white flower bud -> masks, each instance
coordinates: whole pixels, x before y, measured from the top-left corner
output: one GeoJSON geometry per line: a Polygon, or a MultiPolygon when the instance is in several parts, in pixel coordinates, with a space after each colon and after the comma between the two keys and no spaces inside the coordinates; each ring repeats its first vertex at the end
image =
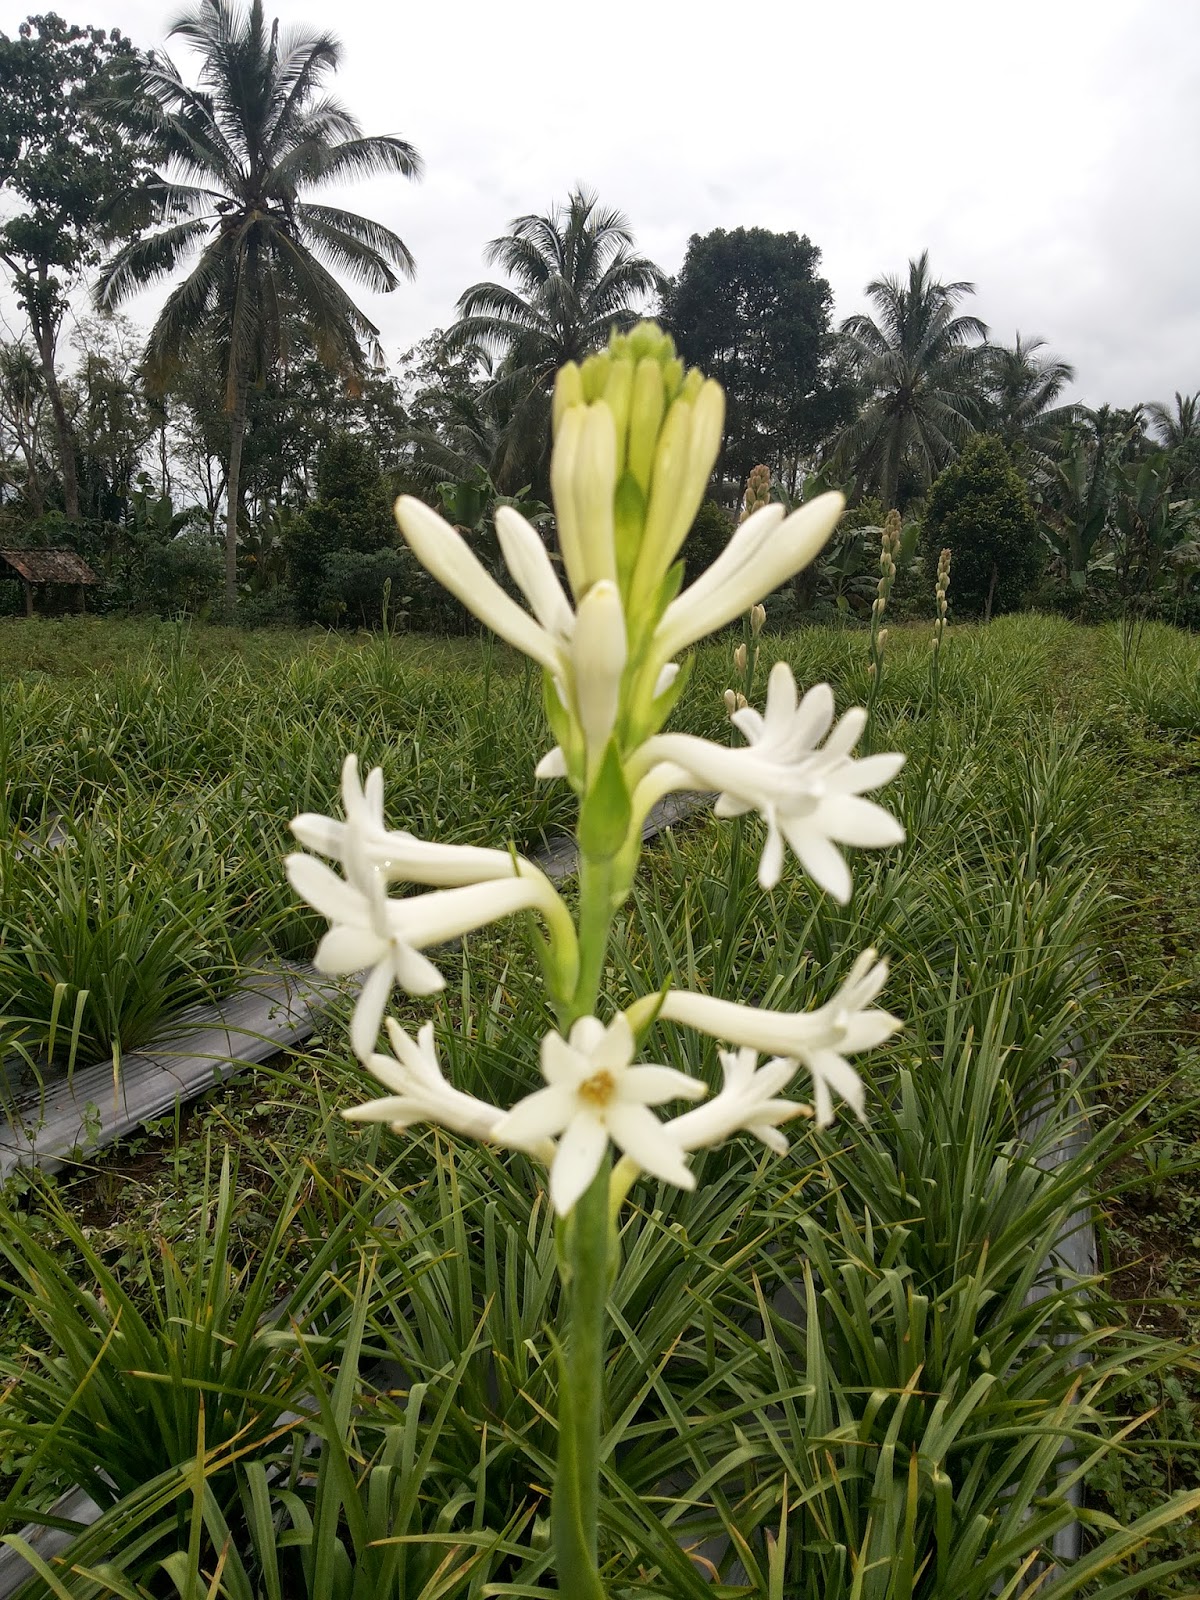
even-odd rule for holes
{"type": "Polygon", "coordinates": [[[627,644],[623,609],[616,582],[606,580],[592,584],[579,606],[571,647],[576,700],[579,718],[588,752],[598,757],[603,751],[612,733],[619,707],[620,683],[627,656],[627,644]]]}
{"type": "Polygon", "coordinates": [[[572,486],[576,515],[576,529],[585,586],[606,579],[615,580],[617,574],[614,535],[614,503],[617,461],[617,438],[613,414],[605,403],[589,406],[585,414],[572,476],[572,486]]]}

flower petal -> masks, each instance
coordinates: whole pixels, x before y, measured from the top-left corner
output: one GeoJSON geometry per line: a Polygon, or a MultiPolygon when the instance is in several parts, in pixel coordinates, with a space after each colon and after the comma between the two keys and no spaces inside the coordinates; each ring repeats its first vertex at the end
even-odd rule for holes
{"type": "Polygon", "coordinates": [[[431,961],[417,950],[401,943],[392,946],[392,967],[395,980],[411,995],[423,996],[438,992],[445,987],[445,978],[431,961]]]}
{"type": "Polygon", "coordinates": [[[824,1085],[836,1092],[862,1118],[865,1101],[862,1081],[856,1070],[835,1050],[815,1050],[802,1052],[802,1061],[813,1076],[818,1126],[825,1127],[832,1119],[832,1108],[821,1092],[824,1085]]]}
{"type": "Polygon", "coordinates": [[[852,880],[844,859],[834,845],[825,837],[809,828],[805,822],[790,824],[786,822],[782,825],[788,841],[804,869],[816,883],[840,904],[848,904],[852,891],[852,880]]]}
{"type": "Polygon", "coordinates": [[[345,975],[365,970],[388,956],[389,944],[370,929],[346,924],[337,924],[322,937],[314,957],[314,964],[319,971],[331,975],[345,975]]]}
{"type": "Polygon", "coordinates": [[[621,1104],[611,1107],[607,1123],[614,1142],[647,1173],[688,1190],[695,1189],[695,1177],[688,1168],[679,1144],[668,1136],[663,1125],[643,1105],[621,1104]]]}
{"type": "Polygon", "coordinates": [[[660,1105],[677,1098],[696,1100],[704,1098],[708,1091],[705,1083],[680,1071],[661,1065],[648,1064],[631,1066],[621,1079],[621,1101],[649,1106],[660,1105]]]}
{"type": "Polygon", "coordinates": [[[833,782],[840,792],[858,794],[884,785],[893,779],[904,765],[906,758],[903,753],[894,752],[879,754],[858,759],[851,765],[835,774],[833,782]]]}
{"type": "Polygon", "coordinates": [[[881,848],[902,843],[906,837],[904,827],[885,809],[856,795],[842,794],[824,800],[809,825],[818,825],[830,841],[845,845],[872,848],[881,848]]]}
{"type": "Polygon", "coordinates": [[[368,914],[364,898],[360,891],[347,883],[323,863],[310,856],[297,852],[285,857],[285,869],[290,883],[299,896],[332,922],[364,923],[368,914]]]}
{"type": "MultiPolygon", "coordinates": [[[[572,1049],[590,1058],[601,1048],[605,1041],[607,1031],[598,1019],[590,1015],[579,1018],[570,1029],[569,1042],[572,1049]]],[[[626,1063],[630,1058],[628,1054],[624,1058],[626,1063]]],[[[626,1018],[625,1025],[627,1031],[629,1026],[626,1018]]]]}
{"type": "Polygon", "coordinates": [[[752,524],[777,508],[769,506],[749,517],[735,533],[724,551],[698,581],[669,605],[656,632],[656,647],[664,659],[676,656],[686,646],[722,627],[806,566],[815,558],[834,530],[846,501],[839,493],[827,493],[806,504],[779,524],[777,516],[748,534],[752,524]]]}
{"type": "Polygon", "coordinates": [[[541,537],[528,521],[511,506],[498,506],[495,513],[496,532],[507,567],[543,628],[563,639],[570,638],[574,625],[574,613],[555,572],[541,537]]]}
{"type": "Polygon", "coordinates": [[[560,1086],[550,1086],[536,1091],[519,1101],[498,1122],[494,1131],[496,1139],[501,1143],[514,1142],[522,1145],[561,1133],[575,1113],[575,1099],[570,1091],[560,1086]]]}
{"type": "Polygon", "coordinates": [[[543,1076],[548,1084],[555,1085],[560,1084],[574,1090],[583,1079],[590,1074],[591,1069],[589,1060],[566,1041],[555,1031],[551,1030],[542,1038],[540,1050],[540,1063],[543,1076]]]}
{"type": "Polygon", "coordinates": [[[608,1143],[607,1131],[594,1116],[579,1111],[560,1137],[550,1173],[550,1197],[554,1209],[559,1216],[567,1215],[592,1182],[598,1171],[608,1143]]]}
{"type": "Polygon", "coordinates": [[[553,672],[560,669],[560,652],[551,636],[503,591],[470,550],[461,536],[432,509],[411,496],[402,496],[395,502],[395,517],[403,535],[422,565],[472,612],[508,642],[553,672]]]}
{"type": "Polygon", "coordinates": [[[847,756],[857,743],[866,725],[867,713],[863,707],[852,707],[842,717],[827,739],[823,751],[827,758],[835,759],[847,756]]]}
{"type": "Polygon", "coordinates": [[[352,1048],[360,1060],[366,1062],[375,1051],[384,1013],[393,985],[394,977],[391,962],[382,962],[371,971],[361,990],[353,1012],[350,1031],[352,1048]]]}
{"type": "Polygon", "coordinates": [[[758,882],[764,890],[772,890],[779,882],[782,875],[784,856],[783,838],[773,812],[768,819],[768,832],[758,870],[758,882]]]}
{"type": "Polygon", "coordinates": [[[395,1131],[403,1131],[418,1122],[426,1120],[420,1109],[408,1094],[399,1094],[381,1098],[342,1110],[341,1114],[344,1119],[353,1122],[382,1122],[390,1124],[395,1131]]]}
{"type": "Polygon", "coordinates": [[[555,746],[541,758],[535,769],[534,775],[536,779],[541,780],[564,778],[568,777],[568,770],[565,754],[560,746],[555,746]]]}
{"type": "Polygon", "coordinates": [[[302,813],[293,818],[289,828],[305,850],[312,850],[322,855],[337,859],[341,859],[347,830],[345,824],[317,813],[302,813]]]}

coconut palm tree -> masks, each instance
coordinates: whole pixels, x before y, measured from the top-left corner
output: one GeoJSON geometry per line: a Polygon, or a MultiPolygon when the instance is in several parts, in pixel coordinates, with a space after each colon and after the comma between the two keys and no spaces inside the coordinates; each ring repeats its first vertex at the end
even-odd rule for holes
{"type": "Polygon", "coordinates": [[[1170,450],[1195,443],[1200,437],[1200,393],[1188,396],[1175,392],[1175,408],[1159,402],[1149,402],[1144,408],[1148,419],[1163,447],[1170,450]]]}
{"type": "Polygon", "coordinates": [[[867,397],[863,411],[838,437],[836,459],[855,474],[861,489],[877,485],[886,506],[896,505],[902,471],[913,471],[923,485],[929,484],[978,423],[977,382],[981,367],[982,345],[988,330],[976,316],[954,314],[959,301],[975,291],[971,282],[939,283],[930,277],[928,251],[910,261],[907,283],[892,275],[871,282],[865,290],[878,315],[855,314],[844,321],[839,332],[856,376],[867,397]]]}
{"type": "Polygon", "coordinates": [[[1039,354],[1047,347],[1044,338],[1023,339],[1018,330],[1013,346],[991,345],[986,352],[984,377],[988,431],[999,435],[1014,458],[1024,449],[1043,454],[1050,452],[1063,427],[1078,420],[1079,408],[1074,404],[1055,405],[1064,388],[1075,379],[1074,367],[1052,356],[1039,354]]]}
{"type": "Polygon", "coordinates": [[[457,305],[459,319],[448,332],[447,343],[452,349],[474,345],[496,358],[496,374],[488,396],[494,409],[508,418],[499,470],[502,478],[545,483],[545,461],[533,458],[547,432],[548,402],[555,372],[564,362],[580,359],[606,341],[613,326],[625,329],[637,320],[640,301],[664,288],[666,278],[655,264],[637,253],[628,219],[618,210],[601,206],[596,195],[578,187],[563,206],[555,205],[548,214],[515,217],[507,233],[487,244],[485,261],[500,266],[513,283],[480,282],[465,290],[457,305]]]}
{"type": "Polygon", "coordinates": [[[1183,395],[1176,391],[1174,408],[1162,403],[1150,402],[1144,408],[1145,415],[1160,444],[1170,456],[1172,487],[1177,493],[1195,495],[1200,488],[1200,394],[1183,395]]]}
{"type": "Polygon", "coordinates": [[[239,479],[249,384],[262,381],[295,342],[306,343],[326,364],[352,375],[364,366],[363,343],[376,345],[377,329],[332,274],[340,271],[373,291],[389,292],[415,269],[408,249],[396,234],[369,218],[303,198],[310,190],[386,171],[418,177],[421,161],[411,145],[393,136],[364,137],[355,118],[322,87],[340,63],[341,47],[333,35],[266,27],[261,0],[244,9],[233,0],[203,0],[174,23],[168,36],[185,40],[202,58],[198,88],[189,87],[171,61],[151,55],[130,80],[119,113],[147,146],[158,172],[143,194],[150,230],[116,254],[101,273],[96,301],[109,309],[199,252],[189,275],[170,293],[148,340],[147,371],[161,385],[202,337],[216,332],[222,352],[230,428],[225,583],[227,607],[235,605],[239,479]]]}

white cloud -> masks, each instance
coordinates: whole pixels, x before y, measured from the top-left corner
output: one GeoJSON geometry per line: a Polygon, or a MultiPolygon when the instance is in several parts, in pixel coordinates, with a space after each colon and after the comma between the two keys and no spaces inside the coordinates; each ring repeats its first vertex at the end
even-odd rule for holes
{"type": "MultiPolygon", "coordinates": [[[[604,10],[564,7],[559,0],[468,0],[401,8],[350,0],[330,15],[310,0],[266,0],[285,24],[332,25],[346,47],[336,89],[370,132],[399,132],[421,150],[428,174],[420,186],[395,179],[358,186],[345,200],[397,229],[418,258],[418,281],[365,303],[393,355],[451,319],[461,290],[486,274],[482,249],[518,213],[543,210],[580,180],[629,214],[642,249],[669,271],[678,270],[690,233],[743,225],[804,232],[821,248],[839,318],[863,306],[862,286],[928,245],[936,274],[977,283],[976,310],[999,338],[1038,333],[1077,368],[1079,397],[1122,404],[1200,388],[1194,268],[1200,245],[1194,174],[1200,167],[1200,9],[1193,0],[1153,0],[1136,8],[1115,0],[844,0],[838,7],[785,0],[743,0],[735,7],[702,0],[686,8],[660,0],[614,0],[604,10]]],[[[112,0],[87,14],[157,46],[171,6],[112,0]]],[[[28,8],[0,0],[0,26],[10,33],[28,8]]],[[[152,295],[131,307],[145,321],[159,303],[152,295]]]]}

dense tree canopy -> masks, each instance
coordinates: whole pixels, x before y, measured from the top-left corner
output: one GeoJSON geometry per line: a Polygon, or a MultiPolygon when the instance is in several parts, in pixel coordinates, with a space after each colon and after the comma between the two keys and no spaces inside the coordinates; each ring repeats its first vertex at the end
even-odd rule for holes
{"type": "Polygon", "coordinates": [[[1001,442],[993,436],[976,435],[937,479],[930,492],[924,527],[927,562],[932,579],[941,547],[951,548],[954,603],[961,611],[990,618],[993,613],[1018,607],[1042,566],[1041,543],[1026,484],[1012,466],[1001,442]]]}
{"type": "Polygon", "coordinates": [[[0,256],[32,334],[53,419],[66,515],[75,520],[80,514],[75,440],[60,387],[56,365],[60,332],[71,294],[84,272],[100,260],[103,225],[115,226],[114,198],[128,193],[134,180],[136,150],[95,110],[136,59],[131,44],[116,30],[70,26],[54,13],[30,17],[13,39],[0,33],[0,186],[14,210],[0,225],[0,256]]]}
{"type": "Polygon", "coordinates": [[[735,481],[739,494],[754,464],[765,462],[794,490],[798,465],[832,430],[847,420],[852,397],[849,387],[831,375],[829,325],[832,297],[828,282],[818,274],[820,251],[804,236],[743,228],[691,236],[682,268],[664,294],[663,318],[685,359],[718,380],[726,391],[727,423],[719,474],[735,481]]]}

